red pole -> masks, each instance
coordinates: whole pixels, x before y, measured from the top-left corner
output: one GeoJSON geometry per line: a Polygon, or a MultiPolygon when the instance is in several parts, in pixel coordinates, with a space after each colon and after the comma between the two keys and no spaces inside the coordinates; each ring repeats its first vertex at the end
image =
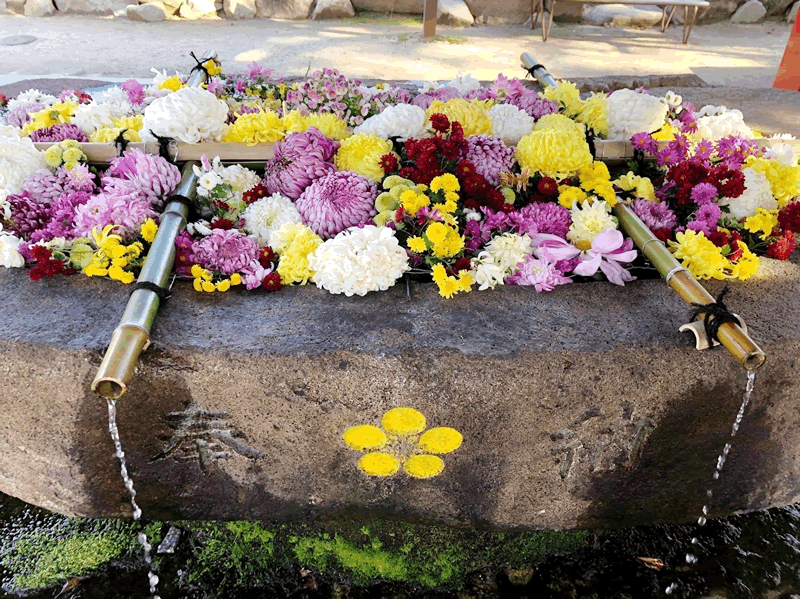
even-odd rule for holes
{"type": "Polygon", "coordinates": [[[779,68],[774,82],[773,87],[793,91],[800,91],[800,15],[798,15],[791,33],[779,68]]]}

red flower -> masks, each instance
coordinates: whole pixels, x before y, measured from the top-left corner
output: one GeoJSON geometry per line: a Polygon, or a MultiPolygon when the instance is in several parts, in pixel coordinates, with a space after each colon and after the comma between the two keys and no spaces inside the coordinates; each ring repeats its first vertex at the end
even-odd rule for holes
{"type": "Polygon", "coordinates": [[[40,245],[34,245],[30,247],[30,251],[32,258],[38,262],[45,262],[52,258],[52,253],[50,249],[40,245]]]}
{"type": "Polygon", "coordinates": [[[0,108],[4,107],[6,106],[8,102],[8,98],[4,94],[0,93],[0,108]]]}
{"type": "Polygon", "coordinates": [[[415,172],[415,169],[411,167],[404,167],[398,172],[399,176],[404,178],[407,179],[413,180],[413,176],[415,172]]]}
{"type": "Polygon", "coordinates": [[[459,179],[463,181],[466,178],[476,173],[476,169],[473,163],[466,160],[461,160],[458,164],[456,168],[456,174],[459,179]]]}
{"type": "Polygon", "coordinates": [[[653,231],[654,235],[665,244],[673,238],[673,232],[670,228],[666,227],[653,231]]]}
{"type": "Polygon", "coordinates": [[[210,229],[218,229],[229,230],[234,228],[234,224],[231,220],[224,218],[219,217],[215,217],[210,224],[210,229]]]}
{"type": "Polygon", "coordinates": [[[273,265],[271,264],[276,261],[277,257],[276,253],[274,252],[272,248],[267,246],[260,249],[259,262],[264,268],[269,268],[273,265]]]}
{"type": "Polygon", "coordinates": [[[791,231],[787,230],[773,243],[768,244],[767,249],[767,256],[774,259],[783,260],[787,260],[795,250],[797,245],[794,233],[791,231]]]}
{"type": "Polygon", "coordinates": [[[396,211],[395,216],[395,222],[400,223],[403,219],[405,215],[405,210],[403,206],[401,204],[396,211]]]}
{"type": "Polygon", "coordinates": [[[381,157],[380,165],[386,175],[387,174],[396,171],[399,165],[397,157],[392,153],[388,153],[381,157]]]}
{"type": "Polygon", "coordinates": [[[244,202],[248,205],[254,202],[259,199],[267,196],[268,194],[263,182],[251,189],[243,193],[243,198],[244,202]]]}
{"type": "Polygon", "coordinates": [[[714,245],[718,247],[722,247],[728,244],[728,237],[726,233],[722,231],[718,230],[710,233],[709,239],[714,245]]]}
{"type": "Polygon", "coordinates": [[[552,197],[557,196],[559,192],[558,187],[556,180],[550,177],[543,177],[537,184],[537,191],[543,195],[552,197]]]}
{"type": "Polygon", "coordinates": [[[500,211],[507,212],[506,206],[513,208],[513,207],[505,201],[505,198],[499,190],[495,189],[490,189],[486,195],[486,205],[496,211],[500,211]]]}
{"type": "Polygon", "coordinates": [[[727,257],[730,261],[735,262],[742,256],[744,252],[740,244],[741,238],[740,234],[736,231],[732,231],[729,238],[728,244],[730,248],[730,252],[727,257]]]}
{"type": "Polygon", "coordinates": [[[440,113],[436,113],[431,116],[431,127],[436,131],[442,133],[446,133],[450,128],[450,122],[447,116],[440,113]]]}
{"type": "Polygon", "coordinates": [[[457,259],[452,268],[451,274],[456,275],[460,272],[464,270],[469,270],[471,267],[471,259],[467,257],[463,257],[458,259],[457,259]]]}
{"type": "Polygon", "coordinates": [[[451,131],[450,140],[454,139],[459,140],[464,138],[463,129],[462,125],[456,121],[452,121],[451,124],[451,131]]]}
{"type": "Polygon", "coordinates": [[[712,169],[711,175],[713,184],[717,187],[722,196],[730,198],[737,198],[745,191],[745,177],[742,171],[731,169],[723,165],[718,165],[712,169]]]}
{"type": "Polygon", "coordinates": [[[790,231],[800,233],[800,201],[789,202],[778,214],[778,220],[781,228],[786,231],[790,231]]]}
{"type": "Polygon", "coordinates": [[[226,212],[230,212],[230,207],[228,203],[224,201],[217,199],[211,199],[211,205],[221,211],[226,212]]]}
{"type": "Polygon", "coordinates": [[[273,272],[263,278],[261,286],[265,289],[269,291],[275,291],[280,290],[283,286],[282,281],[280,276],[277,272],[273,272]]]}

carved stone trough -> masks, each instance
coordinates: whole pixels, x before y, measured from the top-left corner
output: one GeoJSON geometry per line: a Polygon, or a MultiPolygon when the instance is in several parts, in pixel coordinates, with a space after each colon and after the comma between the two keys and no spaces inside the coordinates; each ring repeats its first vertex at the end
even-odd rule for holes
{"type": "MultiPolygon", "coordinates": [[[[546,295],[515,286],[441,299],[431,284],[398,285],[387,292],[352,298],[331,295],[314,287],[293,288],[270,294],[198,294],[180,282],[156,321],[153,345],[144,353],[128,393],[118,404],[121,439],[146,519],[297,519],[372,516],[479,527],[569,529],[695,520],[743,395],[746,373],[723,349],[696,352],[691,335],[677,332],[691,311],[658,279],[618,287],[604,282],[563,286],[546,295]],[[464,435],[462,447],[443,456],[443,473],[419,480],[401,472],[389,477],[370,477],[357,467],[363,453],[346,446],[342,434],[357,424],[381,425],[382,414],[395,407],[412,407],[426,416],[428,427],[452,427],[464,435]]],[[[128,296],[126,287],[80,276],[31,283],[24,271],[0,271],[0,366],[4,380],[0,393],[0,491],[48,509],[77,516],[130,517],[131,509],[108,432],[105,402],[92,394],[89,386],[128,296]]],[[[759,278],[733,284],[726,303],[746,319],[751,335],[767,353],[767,362],[758,372],[754,397],[720,480],[713,487],[712,517],[800,501],[800,379],[799,264],[763,260],[759,278]]],[[[707,288],[716,296],[723,285],[711,282],[707,288]]]]}

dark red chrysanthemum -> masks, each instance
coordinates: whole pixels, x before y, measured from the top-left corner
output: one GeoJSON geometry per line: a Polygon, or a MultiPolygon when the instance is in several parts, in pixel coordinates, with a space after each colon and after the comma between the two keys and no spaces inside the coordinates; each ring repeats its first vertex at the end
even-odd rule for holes
{"type": "Polygon", "coordinates": [[[469,270],[471,267],[471,259],[467,257],[464,257],[457,259],[452,268],[452,271],[448,274],[455,275],[464,270],[469,270]]]}
{"type": "Polygon", "coordinates": [[[229,230],[234,228],[234,224],[231,220],[224,218],[219,217],[215,217],[210,224],[210,229],[218,229],[229,230]]]}
{"type": "Polygon", "coordinates": [[[407,179],[413,180],[413,177],[415,170],[413,167],[404,167],[398,172],[399,176],[404,178],[407,179]]]}
{"type": "Polygon", "coordinates": [[[796,233],[800,233],[800,201],[789,202],[778,214],[778,220],[781,228],[786,231],[792,231],[796,233]]]}
{"type": "Polygon", "coordinates": [[[440,113],[436,113],[431,116],[431,127],[436,131],[441,133],[445,133],[449,131],[450,127],[450,122],[447,116],[440,113]]]}
{"type": "Polygon", "coordinates": [[[537,184],[537,188],[538,192],[545,196],[549,196],[553,197],[558,195],[558,184],[554,178],[548,177],[543,177],[537,184]]]}
{"type": "Polygon", "coordinates": [[[39,245],[34,245],[30,247],[30,253],[32,258],[38,262],[45,262],[52,258],[52,252],[49,248],[39,245]]]}
{"type": "Polygon", "coordinates": [[[745,191],[745,177],[742,171],[729,168],[723,165],[718,165],[712,169],[711,176],[712,182],[719,190],[722,196],[730,198],[737,198],[745,191]]]}
{"type": "Polygon", "coordinates": [[[263,278],[261,286],[265,289],[269,291],[275,291],[280,290],[283,286],[282,281],[280,276],[277,272],[273,272],[263,278]]]}
{"type": "Polygon", "coordinates": [[[381,157],[380,161],[380,165],[386,175],[387,174],[394,172],[398,169],[399,164],[396,155],[392,153],[388,153],[381,157]]]}
{"type": "Polygon", "coordinates": [[[718,247],[722,247],[728,244],[728,236],[725,232],[717,230],[717,231],[712,232],[708,238],[714,245],[718,247]]]}
{"type": "Polygon", "coordinates": [[[774,259],[783,260],[787,260],[795,250],[797,246],[797,244],[794,232],[790,231],[786,231],[774,242],[767,245],[767,256],[774,259]]]}
{"type": "Polygon", "coordinates": [[[743,255],[744,251],[741,245],[741,238],[740,234],[736,231],[732,231],[730,235],[728,240],[728,244],[730,248],[730,252],[727,257],[730,261],[735,262],[743,255]]]}
{"type": "Polygon", "coordinates": [[[476,168],[473,163],[467,160],[463,160],[458,163],[456,170],[456,174],[459,179],[463,181],[463,180],[472,175],[476,174],[476,168]]]}
{"type": "Polygon", "coordinates": [[[222,200],[218,199],[211,199],[211,205],[217,209],[224,212],[230,212],[230,207],[228,203],[222,200]]]}
{"type": "Polygon", "coordinates": [[[271,247],[267,246],[260,249],[259,262],[264,268],[271,268],[273,263],[277,260],[277,256],[271,247]]]}
{"type": "Polygon", "coordinates": [[[653,231],[654,235],[665,244],[673,238],[673,232],[670,228],[666,227],[653,231]]]}
{"type": "Polygon", "coordinates": [[[251,189],[243,193],[243,198],[244,202],[248,205],[260,199],[269,195],[266,188],[262,182],[251,189]]]}
{"type": "Polygon", "coordinates": [[[456,121],[452,121],[451,126],[450,139],[460,140],[464,138],[463,128],[461,124],[456,121]]]}

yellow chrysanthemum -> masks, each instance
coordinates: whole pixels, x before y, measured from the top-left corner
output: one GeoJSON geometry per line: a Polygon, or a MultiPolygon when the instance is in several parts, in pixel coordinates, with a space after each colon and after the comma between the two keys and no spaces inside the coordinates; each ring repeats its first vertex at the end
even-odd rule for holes
{"type": "Polygon", "coordinates": [[[308,256],[322,244],[321,238],[310,228],[299,223],[286,223],[278,230],[273,239],[273,249],[281,255],[277,271],[285,285],[296,283],[303,285],[307,283],[313,274],[308,265],[308,256]]]}
{"type": "Polygon", "coordinates": [[[474,281],[470,273],[464,270],[460,272],[458,278],[447,274],[446,270],[442,264],[435,264],[432,269],[433,280],[437,285],[439,294],[447,299],[460,292],[470,292],[474,281]]]}
{"type": "Polygon", "coordinates": [[[254,113],[241,114],[229,128],[222,141],[230,143],[245,143],[249,146],[254,146],[260,143],[273,143],[283,138],[285,134],[284,123],[277,113],[269,110],[254,113]]]}
{"type": "Polygon", "coordinates": [[[407,436],[422,432],[426,426],[426,420],[423,414],[412,408],[399,407],[388,411],[383,415],[381,424],[387,432],[401,436],[407,436]]]}
{"type": "Polygon", "coordinates": [[[676,133],[680,133],[682,131],[680,129],[674,126],[668,121],[659,130],[652,134],[652,138],[657,141],[674,141],[676,133]]]}
{"type": "Polygon", "coordinates": [[[449,257],[453,256],[462,250],[464,246],[464,239],[460,235],[457,229],[440,222],[434,222],[429,225],[425,231],[424,235],[431,243],[434,256],[441,258],[449,257]]]}
{"type": "Polygon", "coordinates": [[[190,272],[193,277],[202,281],[210,281],[212,277],[212,273],[196,264],[194,264],[191,268],[190,272]]]}
{"type": "Polygon", "coordinates": [[[415,237],[409,237],[407,241],[409,250],[416,253],[424,253],[427,249],[425,242],[422,238],[414,236],[415,237]]]}
{"type": "Polygon", "coordinates": [[[641,179],[636,186],[634,194],[636,198],[644,199],[652,202],[656,200],[655,190],[652,181],[646,177],[641,177],[641,179]]]}
{"type": "MultiPolygon", "coordinates": [[[[453,193],[460,190],[460,185],[458,179],[452,173],[447,173],[436,177],[431,181],[430,190],[435,193],[440,191],[444,191],[447,193],[453,193]]],[[[457,195],[455,199],[459,198],[457,195]]]]}
{"type": "Polygon", "coordinates": [[[29,136],[32,132],[50,127],[54,125],[69,123],[71,122],[71,118],[77,110],[78,106],[76,103],[68,102],[64,103],[58,102],[38,112],[30,113],[29,117],[29,121],[25,123],[22,129],[22,135],[29,136]]]}
{"type": "Polygon", "coordinates": [[[546,99],[558,102],[562,107],[563,111],[568,115],[574,115],[581,111],[583,103],[580,97],[580,92],[575,84],[566,80],[562,80],[555,86],[548,86],[539,95],[546,99]]]}
{"type": "Polygon", "coordinates": [[[743,252],[742,256],[733,265],[731,271],[731,276],[743,281],[749,278],[758,270],[759,262],[759,257],[752,253],[746,244],[740,241],[739,245],[743,252]]]}
{"type": "Polygon", "coordinates": [[[385,174],[380,164],[381,159],[384,155],[392,153],[392,142],[381,138],[373,134],[358,134],[343,140],[334,160],[335,165],[339,171],[352,171],[376,182],[380,182],[385,174]]]}
{"type": "Polygon", "coordinates": [[[400,463],[398,459],[392,455],[384,453],[370,453],[363,456],[358,463],[358,467],[367,474],[373,476],[387,477],[396,474],[399,470],[400,463]]]}
{"type": "Polygon", "coordinates": [[[292,111],[284,117],[284,126],[287,134],[295,132],[302,132],[311,127],[317,128],[322,134],[331,139],[339,141],[343,140],[351,135],[345,122],[332,113],[312,114],[305,116],[301,115],[299,111],[292,111]]]}
{"type": "Polygon", "coordinates": [[[577,121],[584,124],[598,135],[605,136],[608,134],[607,111],[608,102],[605,93],[593,93],[590,97],[582,103],[582,105],[576,116],[577,121]]]}
{"type": "Polygon", "coordinates": [[[725,269],[730,263],[722,254],[720,249],[707,239],[703,233],[692,230],[687,230],[684,232],[676,234],[676,242],[670,241],[670,246],[674,249],[673,253],[676,259],[682,260],[682,264],[689,270],[696,279],[723,279],[728,278],[725,269]]]}
{"type": "Polygon", "coordinates": [[[517,146],[516,157],[521,167],[532,172],[539,172],[546,176],[562,179],[570,176],[583,167],[592,164],[593,157],[583,135],[576,130],[560,129],[535,130],[521,139],[517,146]]]}
{"type": "Polygon", "coordinates": [[[465,137],[484,134],[491,135],[493,132],[491,119],[488,114],[485,103],[477,100],[470,101],[458,98],[443,102],[435,99],[426,111],[426,117],[429,126],[431,116],[438,113],[446,115],[450,121],[456,121],[460,123],[465,137]]]}
{"type": "Polygon", "coordinates": [[[778,201],[779,208],[783,208],[794,198],[800,195],[800,165],[794,166],[782,164],[773,159],[759,158],[751,156],[746,161],[745,165],[750,168],[756,171],[764,174],[769,182],[772,194],[778,201]]]}
{"type": "Polygon", "coordinates": [[[126,271],[120,266],[112,265],[108,270],[108,275],[111,279],[118,280],[125,284],[131,284],[135,279],[133,273],[126,271]]]}
{"type": "Polygon", "coordinates": [[[420,448],[428,452],[436,454],[445,454],[453,451],[459,448],[463,441],[463,436],[455,429],[448,427],[437,427],[427,431],[420,437],[419,444],[420,448]]]}
{"type": "Polygon", "coordinates": [[[45,161],[48,166],[55,168],[61,165],[62,161],[62,155],[63,149],[57,146],[52,146],[45,151],[45,161]]]}
{"type": "Polygon", "coordinates": [[[230,278],[231,284],[233,286],[237,286],[242,284],[241,274],[237,273],[233,273],[230,278]]]}
{"type": "Polygon", "coordinates": [[[176,75],[167,79],[161,83],[158,87],[160,89],[164,89],[175,92],[179,90],[185,86],[176,75]]]}
{"type": "Polygon", "coordinates": [[[116,127],[102,127],[93,132],[89,137],[89,141],[93,143],[104,143],[109,144],[114,142],[118,137],[121,132],[124,139],[130,142],[141,142],[141,138],[138,132],[135,130],[116,127]]]}
{"type": "Polygon", "coordinates": [[[408,189],[400,195],[400,201],[405,212],[414,217],[422,207],[430,205],[430,200],[427,196],[412,189],[408,189]]]}
{"type": "Polygon", "coordinates": [[[217,291],[221,292],[225,292],[229,290],[231,286],[231,283],[229,279],[223,279],[225,280],[218,281],[215,286],[217,291]]]}
{"type": "Polygon", "coordinates": [[[152,243],[154,240],[158,230],[158,225],[152,218],[148,218],[142,225],[140,230],[142,238],[149,243],[152,243]]]}
{"type": "Polygon", "coordinates": [[[218,75],[222,72],[222,68],[213,59],[208,60],[202,64],[209,76],[213,77],[218,75]]]}
{"type": "Polygon", "coordinates": [[[345,433],[343,437],[346,444],[353,449],[361,451],[379,449],[385,446],[387,441],[385,433],[377,427],[370,425],[362,425],[349,428],[345,433]]]}
{"type": "Polygon", "coordinates": [[[429,225],[425,233],[428,240],[435,244],[440,243],[446,239],[448,232],[448,227],[442,223],[434,222],[429,225]]]}
{"type": "Polygon", "coordinates": [[[567,234],[567,239],[577,248],[585,251],[591,248],[592,241],[602,232],[617,227],[617,220],[609,214],[610,206],[604,201],[591,202],[587,200],[579,204],[573,205],[571,209],[572,222],[567,234]]]}
{"type": "Polygon", "coordinates": [[[409,458],[403,465],[403,469],[409,476],[420,479],[427,479],[441,474],[444,468],[444,462],[436,456],[430,455],[416,455],[409,458]]]}
{"type": "Polygon", "coordinates": [[[752,233],[761,233],[761,239],[765,240],[770,236],[772,232],[778,225],[778,210],[767,210],[757,206],[755,215],[747,218],[744,225],[747,230],[752,233]]]}

